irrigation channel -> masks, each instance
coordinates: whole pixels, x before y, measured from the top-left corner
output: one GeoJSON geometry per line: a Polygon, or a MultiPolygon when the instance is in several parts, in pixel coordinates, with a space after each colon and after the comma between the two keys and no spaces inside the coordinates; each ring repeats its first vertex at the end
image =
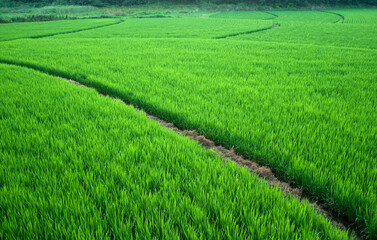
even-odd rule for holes
{"type": "Polygon", "coordinates": [[[235,153],[233,149],[228,149],[224,147],[217,145],[211,140],[200,134],[195,130],[180,129],[173,124],[151,114],[129,102],[107,94],[95,88],[84,85],[77,81],[52,74],[32,66],[11,63],[0,60],[0,63],[6,64],[12,66],[23,67],[69,82],[78,86],[94,90],[98,92],[100,96],[112,98],[115,101],[119,101],[128,106],[132,106],[135,110],[144,112],[148,118],[157,122],[163,127],[171,130],[181,135],[188,137],[208,150],[212,150],[225,161],[232,161],[242,167],[246,167],[250,173],[255,174],[260,178],[268,183],[272,187],[276,187],[286,194],[294,196],[305,202],[308,202],[311,207],[326,218],[330,220],[335,227],[345,230],[348,230],[350,237],[353,233],[356,239],[364,239],[359,229],[356,229],[354,225],[348,221],[346,217],[342,216],[333,210],[328,206],[319,202],[316,197],[305,192],[286,181],[280,176],[276,175],[269,167],[260,165],[256,162],[244,156],[235,153]]]}

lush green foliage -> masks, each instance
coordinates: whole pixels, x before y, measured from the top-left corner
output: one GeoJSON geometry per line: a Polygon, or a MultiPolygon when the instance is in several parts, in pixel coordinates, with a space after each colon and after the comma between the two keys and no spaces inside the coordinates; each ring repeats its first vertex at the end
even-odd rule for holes
{"type": "Polygon", "coordinates": [[[327,45],[377,49],[377,41],[375,36],[377,36],[376,18],[377,12],[371,9],[359,9],[357,10],[342,10],[340,11],[332,10],[333,14],[328,12],[286,11],[270,11],[278,17],[274,21],[278,23],[280,27],[275,28],[270,31],[259,32],[254,34],[237,36],[235,39],[276,42],[284,42],[306,44],[327,45]],[[309,21],[305,21],[306,16],[308,16],[309,21]],[[343,22],[342,16],[345,20],[343,22]]]}
{"type": "Polygon", "coordinates": [[[317,11],[289,11],[285,10],[283,11],[239,11],[219,12],[221,13],[211,15],[211,17],[221,18],[246,19],[271,19],[277,22],[284,22],[288,21],[301,22],[331,22],[338,21],[339,17],[333,14],[317,11]]]}
{"type": "Polygon", "coordinates": [[[38,21],[60,19],[67,19],[90,18],[96,18],[109,16],[100,9],[92,6],[81,6],[73,5],[71,6],[47,6],[39,8],[29,7],[0,8],[0,22],[13,22],[34,21],[38,21]]]}
{"type": "Polygon", "coordinates": [[[95,29],[88,31],[78,32],[74,34],[55,36],[58,38],[126,38],[130,37],[151,38],[212,38],[256,30],[263,28],[268,28],[272,26],[272,20],[245,20],[223,19],[201,18],[145,18],[141,19],[131,18],[125,20],[123,23],[108,27],[104,29],[95,29]]]}
{"type": "Polygon", "coordinates": [[[274,19],[277,17],[273,14],[271,14],[267,12],[259,11],[229,11],[227,12],[221,12],[210,15],[210,17],[215,18],[221,18],[240,19],[249,19],[268,20],[274,19]]]}
{"type": "Polygon", "coordinates": [[[289,179],[323,199],[352,220],[365,220],[372,233],[376,228],[376,150],[375,146],[377,131],[375,123],[376,115],[376,64],[377,52],[356,50],[346,48],[298,46],[290,44],[275,44],[225,40],[167,39],[155,40],[131,39],[54,39],[14,41],[2,45],[3,55],[0,59],[19,64],[27,64],[63,76],[73,78],[134,103],[185,128],[195,129],[221,144],[231,147],[277,169],[289,179]]]}
{"type": "Polygon", "coordinates": [[[236,37],[235,39],[259,41],[265,41],[273,43],[278,42],[282,42],[302,44],[327,45],[360,48],[364,48],[377,49],[377,42],[375,38],[377,34],[377,28],[372,25],[370,26],[363,24],[354,24],[350,25],[342,24],[327,24],[305,23],[298,25],[294,22],[288,22],[286,23],[281,23],[280,27],[267,31],[259,32],[252,35],[241,35],[236,37]]]}
{"type": "Polygon", "coordinates": [[[101,27],[104,26],[112,25],[120,21],[117,19],[87,19],[83,20],[79,20],[71,21],[73,20],[61,21],[46,22],[28,23],[18,23],[4,24],[0,24],[0,41],[8,40],[12,40],[22,38],[35,38],[49,36],[54,35],[60,33],[68,33],[101,27]]]}
{"type": "Polygon", "coordinates": [[[0,8],[0,22],[14,22],[37,21],[68,19],[102,18],[117,17],[166,17],[189,16],[205,16],[216,11],[217,10],[208,10],[205,8],[198,9],[198,6],[192,5],[166,5],[162,6],[158,5],[148,5],[135,7],[131,6],[123,7],[111,7],[99,8],[91,6],[87,6],[71,5],[67,6],[61,5],[54,5],[52,6],[48,6],[37,8],[29,6],[24,6],[0,8]]]}
{"type": "Polygon", "coordinates": [[[377,238],[377,128],[375,122],[377,118],[377,50],[375,19],[376,10],[334,10],[325,12],[307,11],[292,12],[276,11],[267,13],[274,19],[262,20],[266,13],[236,12],[215,14],[208,18],[125,19],[124,23],[104,28],[35,40],[19,40],[0,43],[1,52],[0,61],[29,66],[61,76],[75,79],[131,102],[186,129],[194,129],[221,144],[236,150],[272,167],[286,178],[319,198],[360,226],[364,227],[370,239],[377,238]],[[229,37],[223,40],[209,39],[257,29],[264,24],[275,27],[265,31],[229,37]]]}
{"type": "Polygon", "coordinates": [[[41,5],[46,5],[58,2],[62,4],[92,5],[97,6],[122,5],[130,5],[151,4],[156,3],[165,4],[167,3],[184,4],[190,3],[199,4],[203,3],[208,4],[221,4],[225,3],[230,4],[243,4],[262,5],[278,7],[296,7],[314,5],[346,5],[355,4],[353,5],[364,4],[374,5],[377,3],[373,0],[289,0],[291,1],[283,0],[57,0],[3,0],[4,2],[8,2],[8,4],[16,4],[29,3],[41,5]]]}
{"type": "Polygon", "coordinates": [[[0,65],[0,222],[0,239],[37,239],[41,238],[60,239],[132,239],[199,239],[347,239],[346,233],[332,228],[331,224],[311,209],[309,205],[269,187],[264,181],[229,162],[225,163],[189,139],[162,128],[142,113],[109,98],[100,97],[98,93],[31,70],[12,66],[0,65]]]}
{"type": "Polygon", "coordinates": [[[361,24],[359,23],[366,24],[372,24],[376,25],[377,23],[377,17],[376,10],[374,9],[339,9],[337,10],[329,10],[326,12],[330,12],[338,14],[344,18],[344,23],[354,23],[361,24]]]}

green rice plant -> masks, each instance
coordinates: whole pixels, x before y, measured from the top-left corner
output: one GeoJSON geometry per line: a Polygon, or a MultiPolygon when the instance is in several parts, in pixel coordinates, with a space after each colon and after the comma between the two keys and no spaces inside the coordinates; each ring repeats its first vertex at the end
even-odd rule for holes
{"type": "Polygon", "coordinates": [[[224,11],[213,14],[210,15],[211,18],[221,18],[240,19],[246,19],[265,20],[271,20],[276,18],[277,17],[273,14],[263,11],[233,11],[223,12],[224,11]]]}
{"type": "Polygon", "coordinates": [[[332,14],[328,12],[299,12],[279,11],[271,12],[279,16],[275,20],[279,27],[266,31],[242,35],[234,37],[234,39],[259,41],[276,42],[284,42],[301,44],[327,45],[360,48],[377,49],[377,40],[376,42],[377,29],[375,25],[374,17],[377,16],[377,10],[373,9],[362,9],[358,10],[352,9],[350,10],[339,10],[330,11],[336,14],[332,14]],[[360,21],[353,21],[354,17],[360,21]],[[346,23],[341,25],[339,21],[346,23]],[[365,18],[369,20],[360,20],[365,18]],[[355,23],[349,24],[352,21],[355,23]],[[337,14],[344,14],[339,16],[337,14]],[[342,16],[344,20],[340,18],[342,16]]]}
{"type": "Polygon", "coordinates": [[[304,23],[302,22],[313,23],[331,23],[336,22],[339,20],[339,16],[330,13],[319,11],[307,11],[309,10],[303,11],[293,10],[289,11],[285,10],[281,10],[279,11],[267,11],[267,12],[276,16],[275,20],[279,22],[279,23],[284,22],[290,22],[292,21],[297,22],[297,25],[304,23]]]}
{"type": "MultiPolygon", "coordinates": [[[[343,23],[348,24],[352,23],[353,24],[369,24],[376,25],[377,23],[377,17],[376,10],[374,9],[337,9],[335,10],[327,10],[327,12],[331,12],[333,13],[340,14],[344,19],[343,23]]],[[[375,26],[371,26],[371,28],[375,28],[375,26]]]]}
{"type": "Polygon", "coordinates": [[[0,41],[6,41],[23,38],[36,38],[49,36],[57,34],[75,32],[90,29],[106,26],[112,25],[118,23],[120,19],[87,19],[85,20],[74,20],[54,21],[50,22],[26,23],[18,23],[0,24],[0,41]]]}
{"type": "Polygon", "coordinates": [[[271,167],[288,180],[316,196],[363,230],[364,234],[371,239],[377,238],[377,171],[376,164],[377,148],[376,110],[377,72],[376,29],[373,24],[373,14],[377,11],[370,9],[362,21],[351,23],[346,20],[362,16],[362,11],[331,10],[336,14],[326,12],[304,11],[294,12],[276,11],[272,12],[277,18],[265,21],[231,18],[125,19],[124,23],[104,28],[34,40],[21,40],[0,43],[1,52],[0,61],[28,66],[60,76],[75,79],[109,94],[135,104],[185,129],[194,129],[221,144],[271,167]],[[257,29],[264,24],[272,24],[273,21],[279,24],[266,31],[236,36],[221,40],[203,39],[242,33],[246,29],[257,29]],[[339,23],[340,15],[344,16],[344,24],[339,23]]]}
{"type": "Polygon", "coordinates": [[[95,29],[83,32],[78,32],[74,34],[56,36],[56,38],[213,38],[231,34],[235,34],[250,31],[257,30],[263,28],[267,28],[272,26],[272,21],[268,20],[221,19],[203,18],[146,18],[140,19],[133,18],[129,19],[124,19],[124,22],[118,25],[111,26],[104,29],[95,29]]]}
{"type": "Polygon", "coordinates": [[[376,154],[377,130],[375,122],[377,118],[376,51],[336,47],[230,40],[190,39],[121,39],[47,39],[21,40],[1,43],[2,54],[0,61],[33,67],[60,76],[74,79],[132,103],[185,129],[195,129],[217,143],[235,150],[271,167],[280,174],[328,204],[357,225],[365,228],[370,238],[375,238],[377,229],[376,154]]]}
{"type": "Polygon", "coordinates": [[[305,202],[284,194],[233,163],[223,161],[191,140],[161,127],[158,123],[146,118],[145,114],[108,97],[102,97],[96,92],[32,70],[0,64],[0,239],[7,239],[186,239],[348,239],[347,233],[334,228],[329,221],[320,216],[305,202]]]}
{"type": "Polygon", "coordinates": [[[272,44],[276,42],[282,42],[298,44],[303,44],[327,46],[338,46],[356,48],[377,49],[377,42],[375,37],[377,34],[377,28],[370,24],[352,24],[314,23],[303,23],[299,24],[296,22],[285,22],[279,23],[279,27],[266,31],[236,36],[234,39],[270,42],[272,44]]]}

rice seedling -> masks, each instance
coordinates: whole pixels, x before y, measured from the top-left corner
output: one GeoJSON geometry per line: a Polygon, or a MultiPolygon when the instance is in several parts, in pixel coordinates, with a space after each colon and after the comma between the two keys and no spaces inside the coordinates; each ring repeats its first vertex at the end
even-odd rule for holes
{"type": "Polygon", "coordinates": [[[136,105],[185,129],[193,129],[220,144],[269,166],[285,178],[321,200],[362,229],[368,239],[377,238],[377,147],[376,109],[377,44],[372,10],[365,15],[364,20],[348,22],[362,15],[362,11],[331,10],[344,16],[343,24],[338,22],[340,15],[323,12],[271,12],[276,18],[269,20],[243,19],[246,13],[238,19],[228,12],[229,18],[125,19],[124,23],[104,28],[34,40],[26,39],[0,43],[1,50],[0,61],[34,68],[55,75],[74,79],[136,105]],[[220,40],[214,38],[261,27],[260,26],[279,22],[279,27],[257,33],[241,35],[220,40]]]}
{"type": "Polygon", "coordinates": [[[41,238],[98,239],[225,239],[347,239],[347,233],[334,228],[329,221],[320,216],[306,203],[270,187],[262,180],[230,162],[224,162],[209,151],[205,150],[195,142],[162,128],[155,122],[146,118],[145,114],[108,97],[102,97],[96,92],[32,70],[13,66],[0,65],[0,222],[0,239],[37,239],[41,238]]]}
{"type": "Polygon", "coordinates": [[[68,33],[112,25],[116,23],[119,23],[119,19],[87,19],[83,20],[67,20],[44,22],[34,22],[18,23],[0,24],[0,41],[5,41],[18,39],[23,38],[36,38],[49,36],[61,33],[68,33]]]}
{"type": "Polygon", "coordinates": [[[215,38],[221,36],[256,30],[263,28],[268,28],[272,26],[272,20],[249,20],[241,19],[237,20],[231,19],[195,18],[144,18],[140,19],[134,18],[124,19],[124,22],[118,25],[111,26],[104,29],[94,29],[89,31],[85,31],[67,35],[56,36],[56,38],[215,38]]]}

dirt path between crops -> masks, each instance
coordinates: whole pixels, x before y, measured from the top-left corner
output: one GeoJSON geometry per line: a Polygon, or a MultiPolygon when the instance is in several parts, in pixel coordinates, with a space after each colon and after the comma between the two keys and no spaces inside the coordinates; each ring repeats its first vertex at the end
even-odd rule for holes
{"type": "Polygon", "coordinates": [[[233,149],[228,149],[222,146],[216,144],[211,140],[200,134],[195,130],[180,129],[173,124],[148,113],[134,105],[116,97],[108,95],[101,91],[92,87],[84,85],[74,80],[61,77],[40,70],[34,67],[18,65],[19,64],[8,63],[0,61],[0,63],[6,64],[12,66],[24,67],[72,83],[78,86],[94,90],[104,97],[109,97],[116,101],[119,101],[128,106],[132,106],[135,110],[144,112],[148,118],[157,122],[163,127],[171,130],[183,136],[187,136],[208,150],[212,150],[225,161],[232,161],[242,167],[246,167],[252,174],[255,174],[266,181],[271,187],[277,187],[283,192],[294,196],[305,202],[308,202],[311,207],[326,218],[330,220],[335,227],[349,231],[349,238],[353,234],[356,239],[365,239],[362,235],[359,229],[357,229],[349,222],[348,222],[346,217],[340,215],[325,204],[318,202],[318,199],[287,182],[280,176],[272,172],[272,171],[269,167],[260,165],[256,162],[244,156],[235,153],[233,149]]]}

